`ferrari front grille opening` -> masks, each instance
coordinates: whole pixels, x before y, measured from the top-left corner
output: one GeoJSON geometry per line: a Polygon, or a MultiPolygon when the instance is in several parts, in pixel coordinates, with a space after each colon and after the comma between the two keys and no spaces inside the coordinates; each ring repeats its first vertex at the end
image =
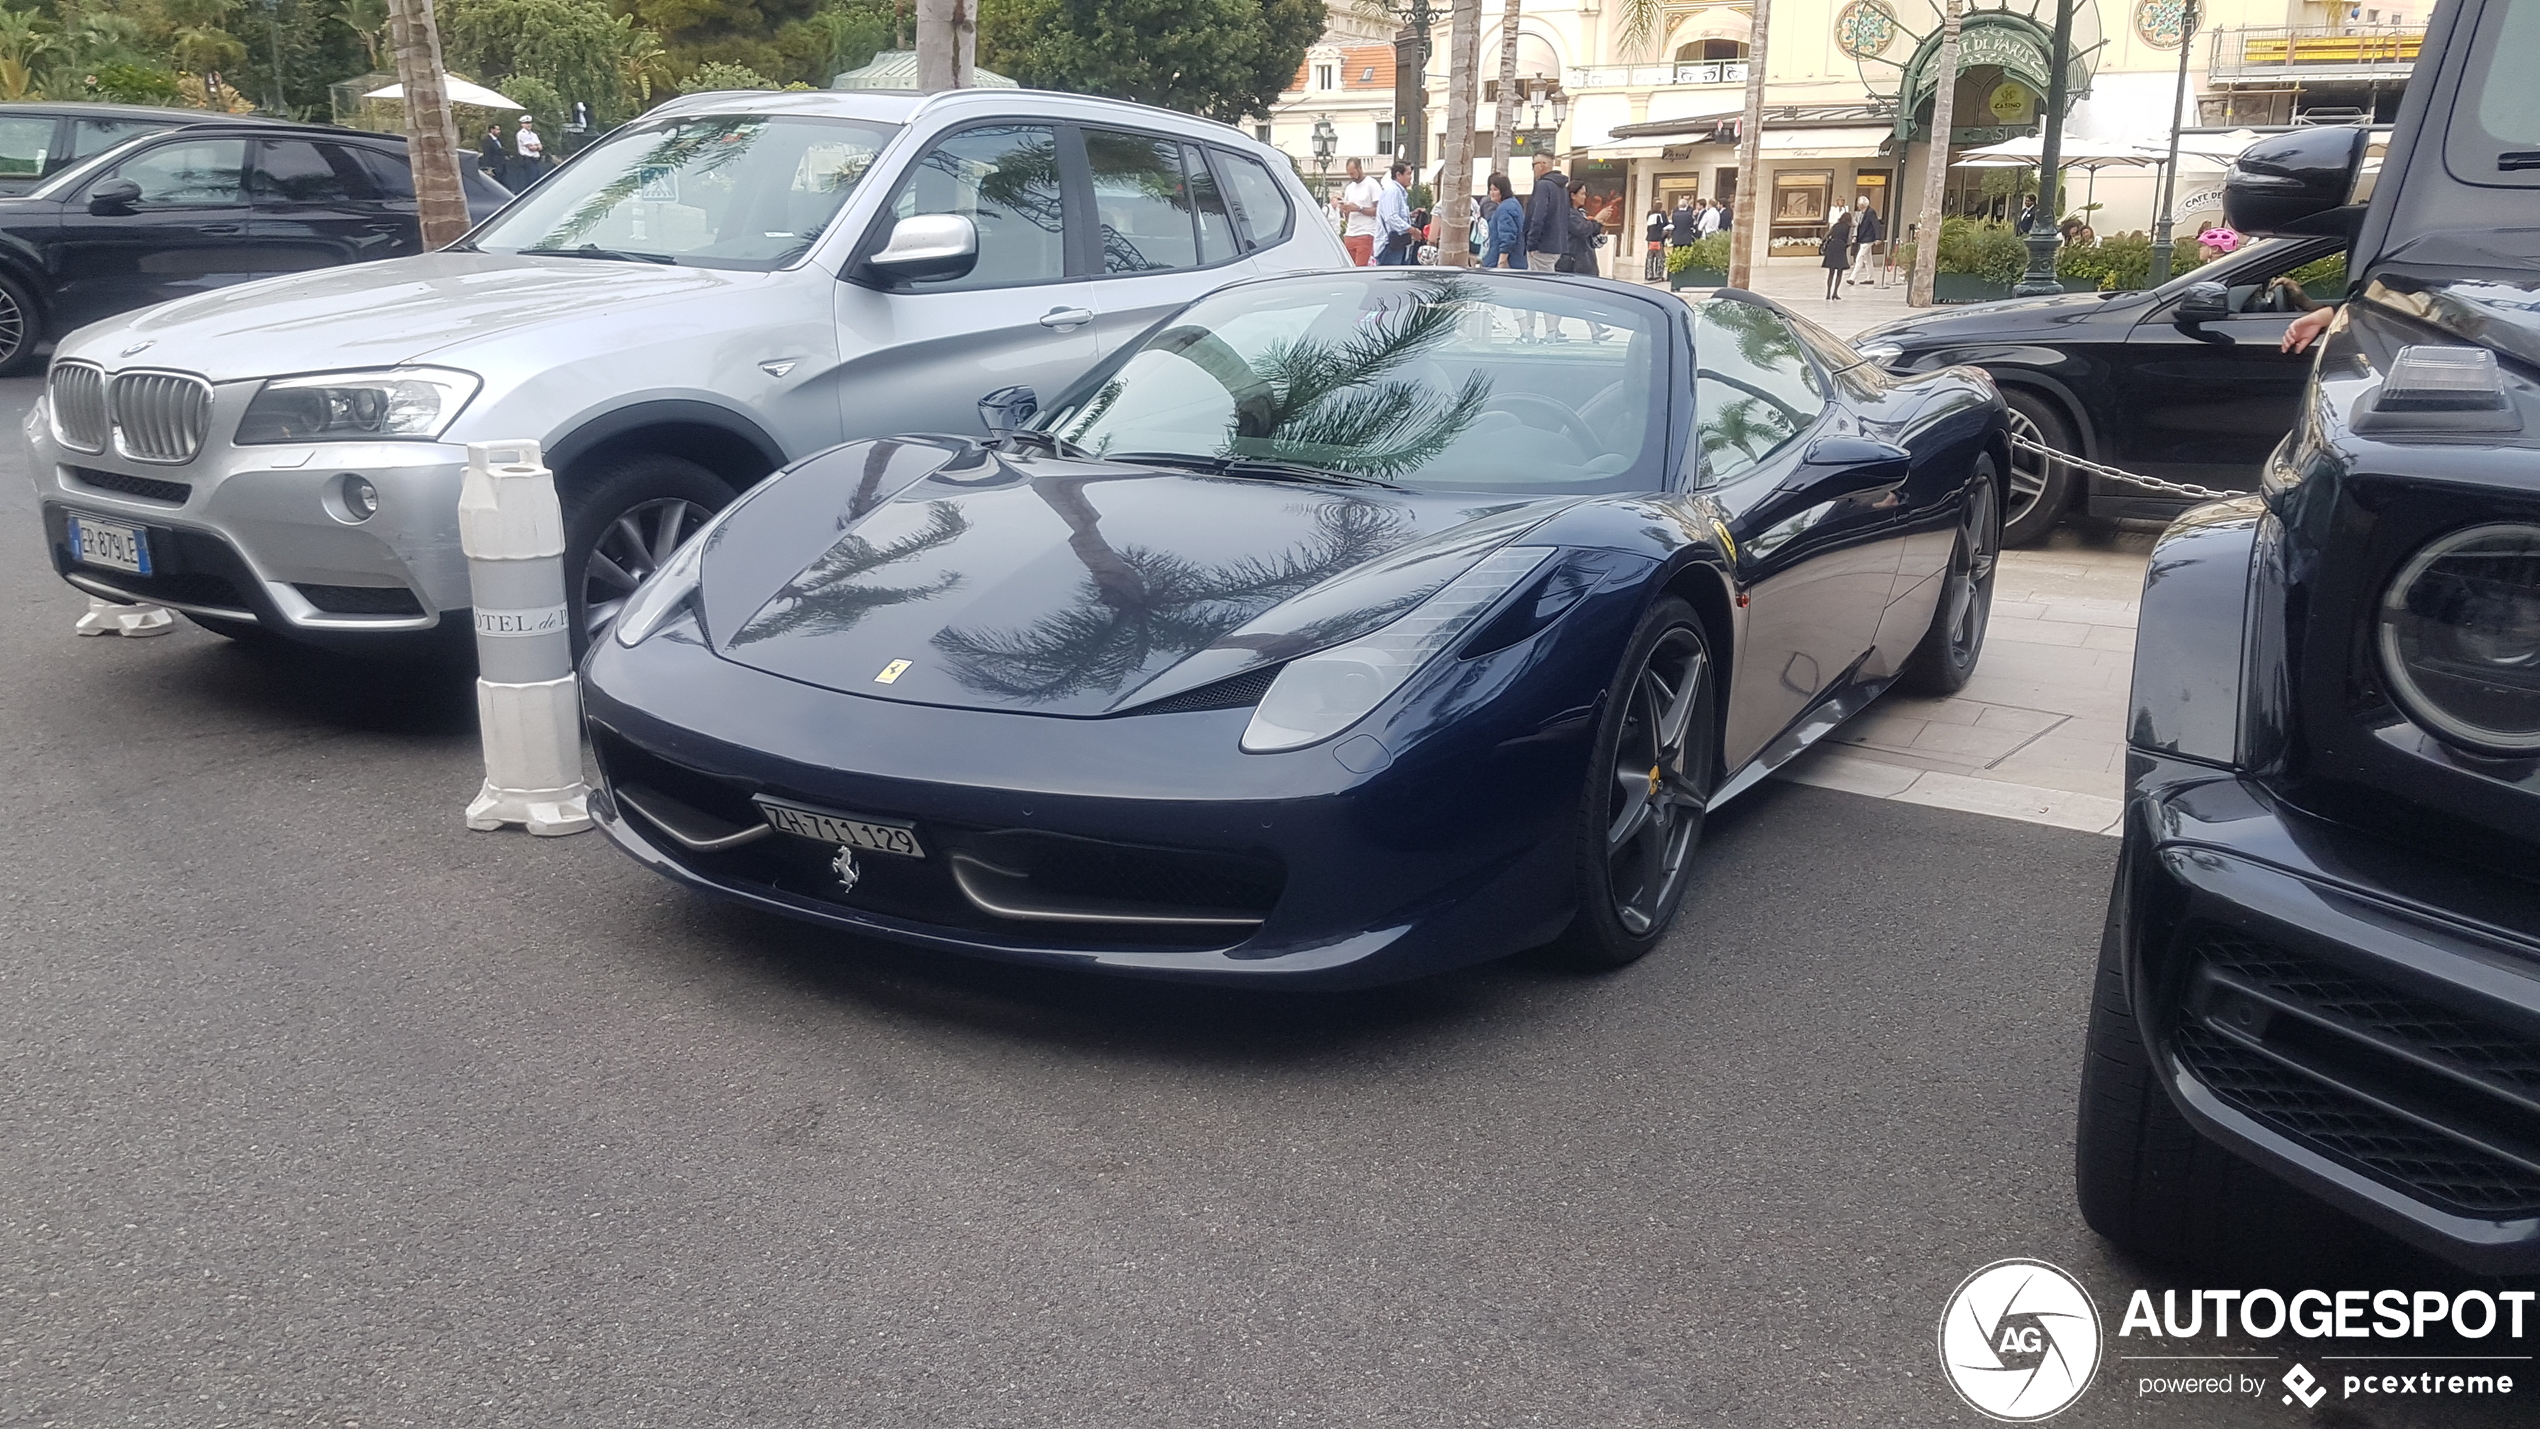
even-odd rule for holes
{"type": "Polygon", "coordinates": [[[2197,924],[2184,935],[2192,956],[2188,1014],[2173,1040],[2180,1062],[2222,1100],[2269,1126],[2432,1204],[2464,1215],[2500,1217],[2540,1213],[2540,1039],[2236,930],[2197,924]]]}
{"type": "Polygon", "coordinates": [[[1218,929],[1239,935],[1261,925],[1284,885],[1284,872],[1274,860],[1252,855],[1140,846],[1038,831],[1017,830],[968,835],[949,851],[950,870],[962,893],[977,909],[996,918],[1027,922],[1218,929]]]}

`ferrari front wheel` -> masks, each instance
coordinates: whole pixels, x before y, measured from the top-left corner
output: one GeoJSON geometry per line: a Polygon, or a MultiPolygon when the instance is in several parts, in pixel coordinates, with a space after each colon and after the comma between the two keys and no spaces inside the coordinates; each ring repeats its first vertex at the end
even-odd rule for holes
{"type": "Polygon", "coordinates": [[[1707,641],[1691,605],[1671,596],[1658,602],[1641,620],[1604,702],[1575,831],[1576,912],[1558,947],[1565,960],[1584,969],[1621,968],[1645,955],[1664,936],[1686,892],[1714,779],[1718,680],[1707,641]]]}

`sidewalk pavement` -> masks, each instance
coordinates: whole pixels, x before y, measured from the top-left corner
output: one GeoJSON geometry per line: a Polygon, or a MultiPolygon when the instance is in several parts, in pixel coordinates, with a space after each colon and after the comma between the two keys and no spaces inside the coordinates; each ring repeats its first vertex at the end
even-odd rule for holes
{"type": "MultiPolygon", "coordinates": [[[[1918,312],[1906,303],[1907,288],[1904,269],[1889,269],[1887,285],[1844,285],[1841,300],[1829,301],[1824,296],[1824,269],[1815,262],[1778,261],[1757,265],[1751,288],[1847,339],[1866,328],[1918,312]]],[[[1639,254],[1626,252],[1623,279],[1643,283],[1639,254]]],[[[1685,289],[1684,296],[1696,299],[1709,295],[1709,289],[1685,289]]],[[[1664,287],[1664,280],[1648,286],[1664,287]]]]}

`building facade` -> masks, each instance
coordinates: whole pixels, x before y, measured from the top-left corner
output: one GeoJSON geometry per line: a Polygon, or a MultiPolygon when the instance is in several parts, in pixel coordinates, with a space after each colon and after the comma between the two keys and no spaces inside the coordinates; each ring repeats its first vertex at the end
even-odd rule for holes
{"type": "MultiPolygon", "coordinates": [[[[1726,202],[1768,242],[1774,258],[1813,263],[1829,210],[1868,198],[1898,235],[1916,221],[1939,82],[1940,0],[1776,0],[1770,12],[1757,202],[1736,193],[1740,119],[1752,39],[1747,4],[1654,3],[1647,38],[1627,44],[1627,0],[1538,0],[1521,12],[1516,126],[1534,143],[1551,147],[1617,229],[1638,229],[1632,217],[1685,196],[1726,202]]],[[[2373,5],[2301,0],[2213,0],[2201,6],[2195,36],[2182,35],[2183,0],[2078,0],[2064,133],[2111,148],[2166,142],[2186,58],[2189,127],[2220,129],[2390,119],[2413,60],[2428,0],[2373,5]]],[[[1965,0],[1943,213],[2007,218],[2022,180],[2012,170],[1961,166],[1966,150],[2039,133],[2048,87],[2054,0],[1965,0]]],[[[1313,131],[1328,122],[1337,137],[1332,173],[1350,156],[1374,162],[1409,150],[1395,107],[1397,30],[1336,4],[1331,29],[1256,131],[1314,175],[1313,131]]],[[[2157,168],[2105,161],[2067,172],[2065,201],[2104,235],[2150,228],[2157,168]]],[[[1473,191],[1489,169],[1502,29],[1501,7],[1485,4],[1473,191]]],[[[2218,217],[2220,158],[2191,154],[2180,164],[2180,223],[2218,217]]],[[[1424,152],[1433,159],[1444,143],[1446,23],[1441,13],[1427,49],[1424,152]]],[[[1521,147],[1510,168],[1520,190],[1530,182],[1521,147]]]]}

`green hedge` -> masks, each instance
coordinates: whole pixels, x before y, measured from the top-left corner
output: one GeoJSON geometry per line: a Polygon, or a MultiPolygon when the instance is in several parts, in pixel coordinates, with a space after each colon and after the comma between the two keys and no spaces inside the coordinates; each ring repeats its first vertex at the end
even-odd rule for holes
{"type": "Polygon", "coordinates": [[[1672,246],[1667,249],[1666,270],[1670,275],[1690,269],[1725,271],[1730,267],[1730,236],[1725,233],[1715,233],[1684,246],[1672,246]]]}
{"type": "MultiPolygon", "coordinates": [[[[1976,275],[2007,285],[2015,284],[2028,268],[2026,243],[2006,225],[1952,218],[1944,221],[1936,271],[1976,275]]],[[[2058,277],[2093,281],[2102,289],[2131,290],[2148,286],[2152,241],[2139,231],[2102,239],[2090,247],[2063,246],[2057,256],[2058,277]]],[[[2204,261],[2192,236],[2176,242],[2173,255],[2173,276],[2189,271],[2204,261]]],[[[1898,263],[1911,266],[1911,244],[1900,247],[1898,263]]]]}

